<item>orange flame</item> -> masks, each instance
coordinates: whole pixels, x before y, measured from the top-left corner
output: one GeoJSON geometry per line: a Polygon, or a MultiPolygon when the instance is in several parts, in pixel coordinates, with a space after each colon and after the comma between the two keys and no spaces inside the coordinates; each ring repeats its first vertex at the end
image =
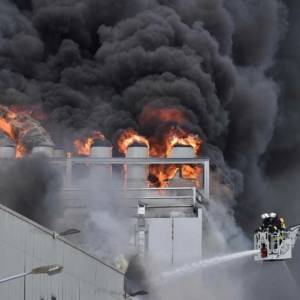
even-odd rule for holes
{"type": "Polygon", "coordinates": [[[149,144],[148,140],[144,137],[138,134],[134,129],[130,128],[129,128],[122,133],[118,140],[118,147],[120,152],[124,154],[126,154],[129,146],[135,143],[138,143],[146,145],[149,149],[149,144]]]}
{"type": "Polygon", "coordinates": [[[24,157],[25,153],[26,155],[26,150],[25,146],[21,144],[17,144],[16,149],[16,158],[20,158],[24,157]]]}
{"type": "MultiPolygon", "coordinates": [[[[193,148],[196,155],[200,155],[202,141],[198,135],[192,134],[181,128],[177,126],[175,127],[171,127],[165,134],[163,138],[162,142],[158,142],[154,137],[150,141],[150,155],[156,157],[168,157],[171,155],[173,147],[176,145],[190,146],[193,148]]],[[[152,165],[149,169],[149,177],[150,185],[161,187],[167,186],[169,180],[173,179],[179,169],[176,165],[170,165],[166,167],[159,165],[152,165]]],[[[201,174],[203,169],[199,166],[182,165],[180,169],[181,176],[185,179],[195,180],[197,185],[201,174]]]]}
{"type": "Polygon", "coordinates": [[[29,116],[33,118],[35,120],[41,121],[46,119],[46,115],[44,114],[40,105],[33,105],[29,107],[25,107],[17,105],[13,105],[9,107],[12,114],[13,112],[16,116],[18,115],[19,117],[24,116],[29,116]]]}
{"type": "Polygon", "coordinates": [[[155,138],[150,140],[150,155],[156,157],[168,157],[171,153],[174,146],[177,145],[191,146],[193,148],[196,155],[200,155],[201,149],[202,141],[198,135],[193,134],[189,133],[185,130],[177,126],[175,127],[171,127],[165,134],[162,142],[156,140],[155,138]]]}
{"type": "Polygon", "coordinates": [[[103,134],[99,131],[94,131],[92,134],[92,136],[85,138],[77,138],[73,143],[76,149],[77,154],[80,155],[85,156],[89,156],[91,151],[91,148],[95,140],[105,140],[105,138],[103,134]]]}
{"type": "MultiPolygon", "coordinates": [[[[162,139],[158,140],[157,138],[150,138],[149,141],[144,137],[139,135],[135,130],[131,129],[125,130],[118,140],[119,152],[126,154],[129,146],[136,142],[144,144],[149,148],[150,156],[155,157],[169,157],[174,146],[177,145],[191,146],[193,148],[196,155],[200,155],[202,141],[198,135],[192,134],[177,126],[178,127],[172,127],[164,134],[162,139]]],[[[149,174],[148,178],[150,186],[165,187],[168,185],[168,181],[174,178],[179,170],[182,178],[196,181],[196,184],[202,173],[202,167],[198,166],[184,165],[180,167],[173,165],[149,165],[149,174]]]]}
{"type": "Polygon", "coordinates": [[[187,134],[187,136],[184,132],[180,131],[182,132],[175,131],[177,132],[171,132],[170,136],[170,140],[168,144],[167,151],[167,156],[169,156],[170,155],[172,150],[175,145],[179,145],[190,146],[194,149],[195,154],[198,155],[200,154],[201,146],[202,142],[200,138],[196,135],[192,134],[187,134]]]}
{"type": "Polygon", "coordinates": [[[202,166],[198,165],[187,165],[189,164],[179,166],[171,164],[172,165],[149,165],[149,174],[148,178],[150,186],[159,187],[167,187],[170,180],[174,179],[177,173],[180,172],[181,178],[194,181],[197,187],[201,187],[201,175],[203,174],[203,170],[202,166]]]}
{"type": "Polygon", "coordinates": [[[186,117],[183,111],[175,107],[156,107],[152,105],[147,105],[144,109],[139,118],[139,123],[143,126],[146,124],[155,124],[159,121],[160,122],[175,122],[178,124],[182,124],[186,121],[186,117]]]}
{"type": "Polygon", "coordinates": [[[200,177],[202,173],[203,175],[203,167],[199,165],[183,165],[181,168],[181,174],[182,178],[192,180],[194,180],[198,188],[200,187],[202,183],[201,184],[200,177]]]}
{"type": "Polygon", "coordinates": [[[26,108],[19,106],[15,106],[7,107],[0,104],[0,131],[7,135],[11,140],[15,142],[16,146],[16,158],[23,157],[29,149],[26,149],[32,146],[32,142],[29,138],[29,144],[25,146],[26,138],[32,133],[34,134],[39,133],[39,142],[43,142],[47,143],[52,144],[51,138],[45,130],[41,125],[37,119],[42,119],[42,114],[40,106],[34,106],[30,108],[26,108]]]}
{"type": "Polygon", "coordinates": [[[149,168],[149,174],[148,178],[150,186],[159,187],[167,187],[168,185],[169,180],[173,179],[176,175],[179,169],[176,165],[150,165],[149,168]]]}
{"type": "Polygon", "coordinates": [[[16,143],[16,158],[20,158],[24,156],[26,152],[26,148],[21,142],[24,137],[28,131],[30,125],[27,121],[26,116],[27,118],[27,111],[22,111],[20,108],[18,113],[18,109],[15,105],[13,108],[13,111],[5,107],[0,105],[0,107],[2,114],[0,117],[0,131],[7,135],[10,139],[16,143]],[[15,127],[20,131],[17,133],[15,127]],[[14,125],[18,125],[16,126],[14,127],[14,125]]]}
{"type": "Polygon", "coordinates": [[[4,117],[0,117],[0,130],[10,137],[11,139],[15,141],[16,138],[15,135],[14,131],[11,125],[4,117]]]}

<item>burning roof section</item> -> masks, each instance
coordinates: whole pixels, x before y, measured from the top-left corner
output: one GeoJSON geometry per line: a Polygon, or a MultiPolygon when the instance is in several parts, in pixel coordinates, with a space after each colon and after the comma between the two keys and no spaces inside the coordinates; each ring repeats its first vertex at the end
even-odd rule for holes
{"type": "MultiPolygon", "coordinates": [[[[160,119],[166,122],[171,122],[169,126],[166,126],[159,136],[145,136],[141,135],[133,128],[124,129],[119,132],[115,143],[120,154],[126,155],[129,147],[133,147],[142,146],[147,147],[149,156],[163,158],[171,157],[174,147],[189,147],[192,151],[192,157],[196,157],[200,155],[201,151],[202,140],[198,135],[191,133],[178,124],[174,125],[173,118],[179,123],[184,122],[184,114],[174,108],[154,108],[144,114],[143,123],[151,122],[155,119],[160,119]]],[[[30,110],[20,109],[15,107],[10,108],[0,105],[0,132],[2,133],[0,141],[1,145],[16,147],[16,157],[20,158],[30,153],[33,148],[44,146],[53,148],[54,144],[49,134],[38,120],[34,119],[30,110]]],[[[182,178],[196,181],[203,171],[201,166],[195,165],[150,165],[148,171],[148,178],[149,186],[158,187],[163,187],[167,186],[169,181],[179,174],[182,178]]],[[[111,146],[111,145],[100,130],[86,130],[73,139],[73,152],[71,156],[81,156],[86,157],[91,156],[91,147],[111,146]]]]}

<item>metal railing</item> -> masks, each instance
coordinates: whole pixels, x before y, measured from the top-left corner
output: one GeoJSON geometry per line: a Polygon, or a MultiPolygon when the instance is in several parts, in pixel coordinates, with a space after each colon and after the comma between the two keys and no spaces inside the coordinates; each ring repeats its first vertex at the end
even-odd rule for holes
{"type": "Polygon", "coordinates": [[[158,188],[150,187],[148,188],[128,188],[124,189],[124,195],[126,199],[133,200],[138,200],[143,202],[149,208],[157,208],[180,207],[196,207],[197,200],[197,196],[196,187],[168,187],[158,188]],[[174,200],[172,204],[167,205],[163,203],[165,199],[166,200],[174,200]],[[190,204],[175,204],[179,200],[183,200],[179,202],[189,202],[186,200],[190,200],[190,204]],[[150,204],[146,202],[149,200],[155,200],[155,204],[150,204]],[[188,192],[183,195],[173,194],[177,192],[188,192]],[[130,192],[137,192],[138,194],[133,196],[130,192]]]}
{"type": "Polygon", "coordinates": [[[203,171],[203,186],[201,189],[197,189],[207,200],[209,197],[209,190],[210,186],[209,179],[209,159],[205,158],[151,158],[153,157],[145,158],[119,158],[121,157],[113,158],[102,158],[80,157],[69,157],[71,158],[55,159],[50,159],[53,164],[64,168],[65,179],[64,182],[64,189],[71,188],[72,190],[72,179],[73,167],[79,165],[85,165],[89,167],[102,165],[105,166],[109,165],[113,166],[117,165],[121,166],[136,165],[166,165],[171,164],[182,165],[186,164],[193,165],[203,165],[203,171]]]}

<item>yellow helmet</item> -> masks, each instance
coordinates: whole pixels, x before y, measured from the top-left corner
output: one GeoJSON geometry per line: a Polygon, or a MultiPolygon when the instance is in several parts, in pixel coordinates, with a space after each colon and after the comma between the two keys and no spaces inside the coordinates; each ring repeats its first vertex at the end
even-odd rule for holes
{"type": "Polygon", "coordinates": [[[281,216],[280,221],[282,228],[285,228],[286,226],[284,218],[282,218],[281,216]]]}

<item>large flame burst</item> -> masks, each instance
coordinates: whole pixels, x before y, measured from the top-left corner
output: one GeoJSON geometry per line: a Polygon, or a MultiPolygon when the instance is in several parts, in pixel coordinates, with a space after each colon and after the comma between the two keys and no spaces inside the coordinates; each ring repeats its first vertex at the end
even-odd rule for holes
{"type": "MultiPolygon", "coordinates": [[[[172,126],[159,138],[147,138],[138,134],[134,129],[124,130],[118,140],[118,146],[121,153],[126,154],[129,146],[135,143],[144,144],[149,150],[150,157],[170,157],[174,145],[180,145],[189,146],[193,148],[195,155],[200,155],[202,141],[198,135],[190,133],[186,130],[178,126],[172,126]]],[[[22,109],[19,107],[14,107],[8,108],[4,106],[0,105],[0,130],[7,135],[10,139],[16,143],[16,157],[23,157],[27,150],[24,144],[27,135],[37,130],[41,132],[40,136],[47,136],[46,131],[40,126],[39,122],[33,119],[31,115],[35,114],[35,118],[43,119],[44,115],[40,113],[36,113],[40,110],[32,109],[22,109]]],[[[201,166],[196,165],[184,165],[180,166],[174,165],[149,165],[149,182],[150,186],[164,187],[168,185],[168,182],[176,176],[179,172],[181,177],[185,179],[193,180],[197,183],[200,176],[203,171],[201,166]]],[[[77,155],[90,156],[91,148],[95,140],[105,140],[104,135],[99,131],[94,130],[90,136],[78,138],[74,140],[74,144],[77,155]]],[[[155,112],[159,119],[168,119],[170,115],[182,123],[184,120],[184,115],[174,109],[164,110],[166,109],[159,109],[155,112]]],[[[150,119],[154,116],[150,115],[150,119]]],[[[44,139],[47,141],[47,137],[44,139]]],[[[50,136],[49,141],[51,142],[50,136]]]]}
{"type": "MultiPolygon", "coordinates": [[[[202,141],[198,135],[192,134],[177,126],[171,128],[165,132],[162,139],[159,140],[154,138],[147,139],[147,138],[138,134],[135,130],[131,129],[125,130],[119,138],[118,143],[119,151],[124,154],[126,154],[129,146],[137,142],[148,147],[150,156],[155,157],[168,157],[171,155],[173,147],[176,145],[181,145],[193,147],[195,155],[199,155],[201,151],[201,147],[202,141]]],[[[185,179],[193,180],[198,184],[199,184],[198,180],[202,172],[202,166],[186,165],[179,166],[170,164],[172,165],[150,165],[149,168],[149,178],[148,176],[150,186],[162,187],[166,187],[169,181],[175,177],[178,172],[180,172],[181,177],[185,179]]]]}
{"type": "Polygon", "coordinates": [[[125,154],[127,153],[128,147],[135,143],[143,144],[147,146],[149,150],[149,143],[147,139],[143,136],[139,135],[134,129],[130,128],[122,132],[118,140],[118,142],[119,152],[125,154]]]}
{"type": "Polygon", "coordinates": [[[150,156],[157,157],[169,157],[171,154],[174,146],[177,145],[189,146],[193,148],[196,155],[199,155],[201,151],[201,147],[202,141],[198,135],[192,134],[183,129],[178,126],[174,127],[174,126],[167,130],[164,135],[162,139],[157,140],[157,138],[150,138],[150,156]]]}
{"type": "Polygon", "coordinates": [[[187,117],[184,112],[176,107],[158,107],[151,105],[146,105],[139,117],[139,122],[141,126],[144,126],[150,124],[175,123],[181,125],[185,123],[187,117]]]}
{"type": "MultiPolygon", "coordinates": [[[[174,146],[177,145],[189,146],[193,148],[195,155],[199,155],[201,151],[201,147],[202,141],[198,135],[192,134],[181,128],[177,126],[176,127],[172,127],[165,133],[161,142],[155,139],[151,139],[150,144],[150,155],[156,157],[169,157],[171,154],[174,146]]],[[[175,177],[178,172],[180,172],[181,177],[185,179],[194,180],[198,186],[200,184],[199,179],[203,169],[199,166],[187,165],[181,165],[180,167],[175,165],[151,165],[149,168],[149,181],[151,186],[166,187],[169,181],[175,177]]]]}
{"type": "Polygon", "coordinates": [[[150,187],[151,186],[158,187],[167,187],[170,180],[174,178],[179,170],[179,167],[175,165],[171,164],[172,165],[169,164],[165,165],[150,165],[149,168],[149,174],[148,178],[150,187]]]}
{"type": "Polygon", "coordinates": [[[43,115],[38,107],[34,107],[30,109],[13,106],[9,108],[2,105],[0,105],[0,131],[7,135],[11,140],[15,142],[16,146],[16,157],[18,158],[23,157],[26,152],[26,148],[24,144],[25,139],[27,134],[31,131],[35,130],[39,130],[41,127],[38,121],[35,120],[30,116],[35,115],[35,118],[43,118],[43,115]]]}
{"type": "Polygon", "coordinates": [[[91,148],[93,144],[96,140],[105,140],[105,138],[103,134],[99,131],[93,131],[93,132],[90,136],[86,137],[82,137],[75,139],[73,143],[77,154],[83,156],[89,156],[91,151],[91,148]]]}

